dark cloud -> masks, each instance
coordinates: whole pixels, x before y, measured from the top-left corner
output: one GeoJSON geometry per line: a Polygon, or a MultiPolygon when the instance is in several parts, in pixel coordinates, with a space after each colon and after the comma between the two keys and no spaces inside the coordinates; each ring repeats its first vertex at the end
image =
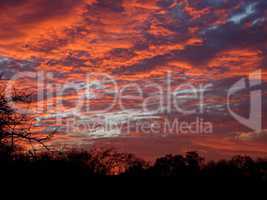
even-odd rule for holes
{"type": "Polygon", "coordinates": [[[69,52],[65,57],[58,60],[49,60],[47,63],[48,66],[58,66],[58,65],[62,66],[66,66],[81,67],[87,66],[87,64],[91,59],[90,54],[88,52],[84,51],[71,51],[73,52],[69,52]]]}
{"type": "Polygon", "coordinates": [[[123,4],[122,6],[123,0],[115,0],[117,1],[111,0],[97,0],[97,2],[91,6],[94,9],[102,9],[109,10],[115,12],[120,12],[124,11],[123,4]]]}
{"type": "Polygon", "coordinates": [[[169,8],[175,1],[176,0],[158,0],[157,3],[160,7],[165,8],[169,8]]]}
{"type": "MultiPolygon", "coordinates": [[[[247,17],[239,23],[236,23],[229,21],[224,24],[216,26],[210,27],[210,29],[200,29],[199,35],[203,40],[203,44],[200,46],[190,46],[186,47],[184,51],[177,51],[177,58],[188,61],[194,65],[201,65],[205,64],[217,54],[226,50],[237,49],[247,49],[265,51],[266,47],[267,30],[266,29],[267,22],[263,20],[259,23],[253,23],[256,19],[260,19],[265,18],[262,8],[266,7],[266,1],[259,1],[252,15],[247,17]]],[[[199,28],[204,26],[195,21],[194,25],[198,25],[199,28]]],[[[247,6],[249,4],[244,4],[243,8],[247,6]]],[[[202,18],[201,23],[205,23],[202,18]]],[[[206,18],[210,18],[209,14],[206,18]]]]}
{"type": "Polygon", "coordinates": [[[22,3],[26,3],[30,1],[28,0],[1,0],[0,3],[0,8],[3,9],[1,8],[6,8],[12,6],[20,6],[24,4],[22,3]]]}
{"type": "Polygon", "coordinates": [[[239,1],[233,0],[188,0],[189,5],[199,9],[203,9],[209,7],[215,8],[218,9],[231,9],[239,4],[244,2],[244,0],[237,0],[239,1]]]}
{"type": "Polygon", "coordinates": [[[48,0],[0,0],[0,7],[1,11],[0,16],[1,21],[0,22],[1,30],[0,34],[0,38],[9,38],[16,37],[23,34],[27,27],[32,26],[44,21],[57,17],[63,17],[69,14],[70,11],[76,6],[80,4],[83,0],[56,0],[52,1],[48,0]]]}
{"type": "Polygon", "coordinates": [[[0,70],[1,78],[6,79],[10,79],[18,72],[29,72],[36,71],[38,66],[39,66],[42,61],[41,60],[36,58],[32,58],[31,60],[21,60],[4,57],[1,57],[0,55],[0,70]]]}
{"type": "Polygon", "coordinates": [[[171,55],[167,54],[163,55],[161,55],[146,59],[145,59],[138,63],[130,66],[122,66],[113,70],[113,73],[116,74],[128,74],[126,75],[135,74],[141,72],[148,72],[157,68],[157,67],[161,67],[164,63],[171,59],[171,55]]]}

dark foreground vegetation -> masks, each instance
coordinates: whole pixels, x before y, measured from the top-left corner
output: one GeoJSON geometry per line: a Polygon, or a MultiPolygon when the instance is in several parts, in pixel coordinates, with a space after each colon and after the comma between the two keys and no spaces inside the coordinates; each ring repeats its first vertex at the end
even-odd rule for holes
{"type": "Polygon", "coordinates": [[[30,153],[14,153],[7,147],[2,145],[0,155],[0,168],[2,175],[7,174],[16,177],[62,178],[89,177],[96,177],[116,175],[122,177],[140,176],[147,177],[179,177],[179,180],[192,180],[237,181],[245,181],[263,183],[267,183],[267,159],[260,159],[254,160],[249,157],[241,156],[234,157],[230,160],[223,160],[216,162],[206,162],[195,152],[188,152],[185,156],[177,155],[168,155],[158,159],[153,163],[149,163],[130,154],[120,153],[113,150],[95,150],[88,152],[84,152],[70,151],[66,153],[58,152],[41,153],[37,154],[30,153]]]}
{"type": "Polygon", "coordinates": [[[53,132],[46,136],[35,134],[31,131],[31,127],[34,123],[28,115],[19,113],[9,105],[12,103],[24,103],[28,104],[31,100],[31,95],[23,92],[18,92],[15,90],[8,96],[5,91],[5,84],[0,85],[0,181],[6,176],[10,181],[13,178],[21,177],[25,180],[30,177],[35,177],[41,180],[44,178],[53,178],[92,177],[110,176],[115,175],[121,177],[139,176],[148,177],[158,176],[161,177],[179,177],[178,181],[189,180],[209,180],[218,182],[220,180],[229,182],[236,181],[242,182],[247,181],[252,182],[267,183],[267,159],[260,159],[254,160],[249,157],[237,156],[229,160],[223,160],[216,162],[207,162],[195,152],[190,152],[183,156],[179,155],[168,155],[158,159],[153,163],[149,163],[130,154],[120,153],[113,150],[103,150],[98,149],[88,152],[78,151],[52,152],[46,145],[46,141],[51,139],[55,132],[53,132]],[[22,144],[33,145],[35,143],[47,150],[38,153],[34,150],[24,153],[16,149],[22,144]]]}

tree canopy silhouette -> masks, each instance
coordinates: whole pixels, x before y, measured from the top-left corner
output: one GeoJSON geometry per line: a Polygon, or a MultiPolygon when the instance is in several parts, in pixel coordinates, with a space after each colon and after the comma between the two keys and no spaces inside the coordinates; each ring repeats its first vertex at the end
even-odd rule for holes
{"type": "MultiPolygon", "coordinates": [[[[6,90],[6,83],[2,80],[0,83],[0,147],[5,148],[9,147],[13,151],[19,144],[23,143],[27,143],[31,145],[36,142],[46,148],[45,142],[51,138],[52,134],[45,136],[41,136],[33,133],[32,131],[33,119],[26,113],[20,113],[14,108],[10,105],[18,103],[29,105],[32,101],[32,94],[24,91],[13,89],[12,92],[6,90]]],[[[1,81],[1,76],[0,79],[1,81]]]]}

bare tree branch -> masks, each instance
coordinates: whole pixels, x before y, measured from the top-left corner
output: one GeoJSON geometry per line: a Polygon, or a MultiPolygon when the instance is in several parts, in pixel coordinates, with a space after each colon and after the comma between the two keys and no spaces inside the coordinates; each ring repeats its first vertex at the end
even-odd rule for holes
{"type": "MultiPolygon", "coordinates": [[[[10,145],[13,149],[20,141],[26,142],[33,147],[33,143],[39,144],[47,150],[49,150],[48,145],[47,147],[46,142],[52,138],[57,131],[57,130],[51,133],[47,136],[43,137],[33,133],[32,129],[34,121],[31,117],[25,114],[17,113],[16,110],[9,106],[11,102],[16,103],[22,103],[29,106],[32,101],[33,93],[28,93],[14,89],[10,97],[6,97],[5,92],[5,86],[3,83],[0,87],[0,144],[5,144],[10,145]]],[[[0,75],[0,81],[1,79],[1,73],[0,75]]]]}

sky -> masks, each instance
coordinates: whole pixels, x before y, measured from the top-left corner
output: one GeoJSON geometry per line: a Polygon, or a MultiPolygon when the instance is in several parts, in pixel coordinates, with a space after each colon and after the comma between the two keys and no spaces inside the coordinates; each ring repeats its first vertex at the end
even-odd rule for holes
{"type": "Polygon", "coordinates": [[[236,154],[246,154],[258,156],[267,155],[266,109],[267,55],[267,0],[53,0],[0,0],[0,70],[2,77],[9,85],[14,83],[15,87],[25,91],[33,91],[36,95],[30,109],[34,117],[34,132],[44,134],[55,129],[59,130],[51,142],[55,146],[64,148],[68,146],[87,148],[102,146],[111,146],[150,159],[167,153],[183,153],[187,151],[195,150],[212,159],[223,158],[236,154]],[[158,132],[150,130],[157,124],[176,121],[190,123],[201,121],[212,125],[212,131],[199,130],[176,133],[165,131],[160,127],[158,132]],[[250,101],[257,100],[256,95],[248,90],[249,83],[261,92],[261,101],[254,104],[256,114],[248,121],[240,121],[234,113],[248,118],[251,111],[250,101]],[[122,129],[114,128],[105,131],[101,125],[108,121],[122,125],[122,129]],[[245,90],[239,90],[229,102],[228,95],[235,84],[245,90]],[[198,94],[198,98],[188,98],[193,92],[198,94]],[[182,112],[198,108],[195,113],[182,112]],[[177,108],[177,98],[183,111],[177,108]],[[145,125],[148,131],[137,128],[145,125]],[[262,122],[261,126],[255,129],[258,121],[262,122]],[[77,102],[82,102],[82,104],[77,111],[77,102]],[[234,109],[230,113],[229,104],[234,109]],[[246,84],[243,88],[242,79],[246,84]],[[92,124],[98,124],[92,128],[92,124]]]}

